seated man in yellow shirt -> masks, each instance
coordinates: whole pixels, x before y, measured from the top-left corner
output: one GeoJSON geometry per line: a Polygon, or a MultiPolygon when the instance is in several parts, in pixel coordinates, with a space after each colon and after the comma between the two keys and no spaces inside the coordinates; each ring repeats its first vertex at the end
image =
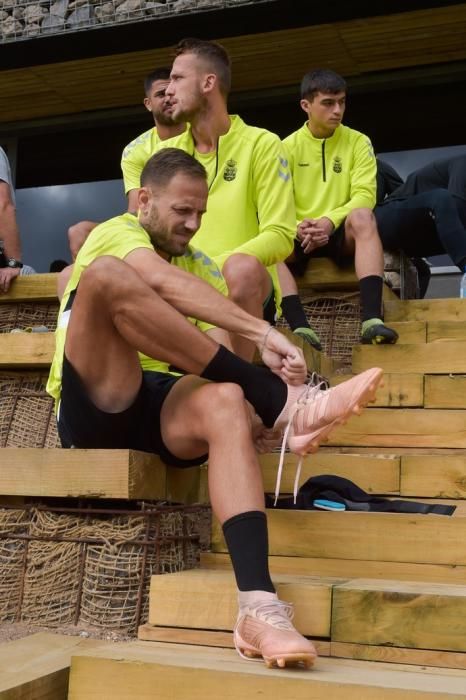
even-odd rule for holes
{"type": "Polygon", "coordinates": [[[396,332],[385,325],[382,318],[383,251],[372,209],[376,202],[376,162],[371,142],[365,135],[342,124],[346,103],[346,84],[342,77],[327,68],[306,73],[301,84],[301,106],[308,116],[307,122],[283,141],[289,157],[293,181],[297,226],[294,256],[302,272],[311,256],[331,257],[338,265],[354,257],[356,272],[360,285],[362,316],[361,343],[395,343],[398,337],[396,332]]]}
{"type": "Polygon", "coordinates": [[[167,149],[150,158],[143,171],[138,196],[139,219],[129,212],[97,226],[90,234],[79,253],[61,304],[56,335],[56,349],[47,389],[56,400],[59,432],[64,447],[137,449],[158,454],[167,463],[182,467],[203,463],[208,453],[210,501],[223,529],[238,586],[239,613],[234,635],[237,650],[246,658],[263,657],[268,664],[282,666],[299,661],[310,667],[316,656],[314,646],[293,628],[289,605],[278,600],[268,569],[267,527],[261,471],[255,447],[267,429],[281,430],[287,426],[288,448],[301,455],[314,451],[335,426],[348,418],[373,398],[383,371],[373,368],[327,391],[303,385],[306,369],[301,351],[265,321],[253,317],[222,295],[223,281],[215,263],[190,245],[206,208],[208,190],[205,170],[193,157],[177,149],[167,149]],[[211,333],[221,329],[244,336],[258,348],[266,367],[251,365],[217,343],[211,333]],[[188,373],[181,376],[172,366],[188,373]]]}

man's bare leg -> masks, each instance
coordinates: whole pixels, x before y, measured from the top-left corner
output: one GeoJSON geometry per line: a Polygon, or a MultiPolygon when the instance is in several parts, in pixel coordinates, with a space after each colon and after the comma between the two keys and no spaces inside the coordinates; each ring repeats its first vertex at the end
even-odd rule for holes
{"type": "Polygon", "coordinates": [[[85,220],[71,226],[69,228],[67,233],[70,250],[73,262],[75,260],[78,253],[90,233],[98,224],[95,222],[85,220]]]}
{"type": "MultiPolygon", "coordinates": [[[[273,287],[270,276],[265,267],[254,256],[242,254],[235,254],[228,258],[222,269],[229,291],[229,297],[239,306],[256,318],[263,318],[263,305],[273,291],[273,287]]],[[[232,335],[232,346],[237,355],[248,361],[252,361],[255,351],[254,345],[249,341],[237,335],[232,335]]]]}
{"type": "Polygon", "coordinates": [[[382,304],[383,274],[384,264],[383,251],[375,218],[371,210],[366,208],[359,208],[351,211],[345,221],[345,237],[343,249],[343,253],[347,255],[354,255],[356,274],[359,280],[360,284],[362,315],[362,326],[361,337],[363,343],[394,343],[398,338],[398,334],[383,323],[382,304]]]}
{"type": "Polygon", "coordinates": [[[65,354],[82,380],[92,402],[101,410],[108,412],[121,412],[131,405],[139,389],[141,380],[141,369],[136,348],[148,355],[181,367],[192,374],[200,374],[218,350],[218,345],[206,335],[202,333],[154,292],[131,267],[114,258],[104,256],[98,259],[83,272],[73,307],[66,339],[65,354]],[[188,346],[190,350],[189,355],[185,352],[188,346]]]}

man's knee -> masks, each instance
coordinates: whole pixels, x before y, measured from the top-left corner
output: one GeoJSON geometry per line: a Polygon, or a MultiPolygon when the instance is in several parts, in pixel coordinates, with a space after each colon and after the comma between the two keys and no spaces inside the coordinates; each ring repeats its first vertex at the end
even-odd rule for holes
{"type": "Polygon", "coordinates": [[[345,220],[345,232],[354,238],[374,235],[376,232],[376,221],[373,212],[368,208],[357,208],[352,210],[345,220]]]}
{"type": "Polygon", "coordinates": [[[231,427],[233,419],[237,428],[237,420],[243,416],[247,418],[247,414],[244,394],[242,389],[238,384],[227,382],[211,383],[205,386],[206,397],[204,414],[206,419],[206,424],[211,427],[217,426],[220,424],[231,427]]]}
{"type": "Polygon", "coordinates": [[[68,232],[67,232],[70,250],[74,261],[80,249],[86,240],[89,234],[97,225],[95,222],[87,221],[82,221],[69,227],[68,232]]]}
{"type": "Polygon", "coordinates": [[[266,269],[262,263],[254,256],[243,254],[237,254],[228,258],[223,267],[222,272],[227,282],[230,293],[235,297],[239,297],[245,294],[249,296],[256,294],[262,294],[265,286],[269,281],[269,277],[266,269]]]}
{"type": "Polygon", "coordinates": [[[90,287],[94,286],[103,290],[110,284],[114,284],[116,280],[120,283],[127,278],[127,274],[131,274],[131,268],[118,258],[110,255],[105,255],[97,258],[90,263],[88,267],[83,270],[80,279],[80,286],[90,287]]]}

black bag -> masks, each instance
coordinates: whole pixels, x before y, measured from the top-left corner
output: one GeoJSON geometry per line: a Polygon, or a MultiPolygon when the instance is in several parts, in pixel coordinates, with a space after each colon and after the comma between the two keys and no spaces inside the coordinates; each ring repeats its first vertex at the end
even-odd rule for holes
{"type": "MultiPolygon", "coordinates": [[[[300,488],[294,505],[293,497],[279,498],[276,507],[282,509],[311,510],[320,510],[313,505],[315,499],[332,501],[343,504],[348,511],[375,512],[386,512],[452,515],[456,507],[442,504],[430,504],[396,499],[392,500],[385,498],[371,496],[349,480],[335,475],[321,475],[309,478],[300,488]]],[[[273,497],[266,495],[266,507],[271,508],[274,502],[273,497]]]]}

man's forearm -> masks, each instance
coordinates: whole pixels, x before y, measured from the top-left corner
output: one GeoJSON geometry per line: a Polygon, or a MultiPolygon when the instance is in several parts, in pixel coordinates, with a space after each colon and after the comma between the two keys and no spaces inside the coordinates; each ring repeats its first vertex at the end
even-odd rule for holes
{"type": "Polygon", "coordinates": [[[13,258],[21,260],[21,249],[19,232],[16,221],[16,214],[14,204],[8,203],[0,208],[0,239],[3,243],[5,254],[8,258],[13,258]]]}
{"type": "Polygon", "coordinates": [[[148,250],[140,249],[132,252],[125,258],[126,262],[134,267],[151,287],[167,302],[185,316],[189,316],[206,322],[230,332],[238,334],[260,346],[269,327],[268,323],[252,316],[227,298],[205,281],[160,259],[156,254],[148,254],[148,250]]]}

